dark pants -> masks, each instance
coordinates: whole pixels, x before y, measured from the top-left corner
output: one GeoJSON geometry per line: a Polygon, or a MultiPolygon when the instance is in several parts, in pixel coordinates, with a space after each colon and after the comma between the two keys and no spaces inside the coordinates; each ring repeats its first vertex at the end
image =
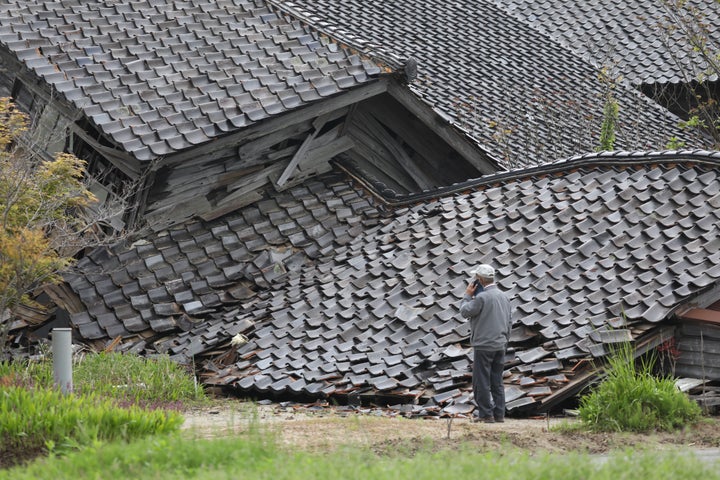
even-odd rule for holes
{"type": "Polygon", "coordinates": [[[473,389],[473,393],[477,408],[477,414],[480,418],[489,417],[494,417],[501,420],[505,415],[505,398],[503,380],[504,361],[505,351],[486,351],[474,349],[474,358],[472,375],[473,389]]]}

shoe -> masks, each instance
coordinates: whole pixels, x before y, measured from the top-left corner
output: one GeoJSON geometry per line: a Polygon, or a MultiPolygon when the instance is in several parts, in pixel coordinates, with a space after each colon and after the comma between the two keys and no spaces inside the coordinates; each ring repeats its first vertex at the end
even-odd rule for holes
{"type": "Polygon", "coordinates": [[[505,422],[504,417],[495,417],[494,420],[494,422],[499,423],[503,423],[505,422]]]}
{"type": "Polygon", "coordinates": [[[493,417],[489,416],[487,417],[474,417],[473,420],[474,423],[480,423],[478,422],[489,423],[495,423],[495,419],[493,417]]]}

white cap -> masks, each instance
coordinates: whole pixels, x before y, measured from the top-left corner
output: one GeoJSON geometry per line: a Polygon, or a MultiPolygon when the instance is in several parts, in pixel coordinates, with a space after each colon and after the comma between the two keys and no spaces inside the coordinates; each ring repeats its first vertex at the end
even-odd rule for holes
{"type": "Polygon", "coordinates": [[[485,264],[480,264],[476,269],[474,273],[475,276],[478,277],[492,280],[495,276],[495,270],[492,266],[485,264]]]}

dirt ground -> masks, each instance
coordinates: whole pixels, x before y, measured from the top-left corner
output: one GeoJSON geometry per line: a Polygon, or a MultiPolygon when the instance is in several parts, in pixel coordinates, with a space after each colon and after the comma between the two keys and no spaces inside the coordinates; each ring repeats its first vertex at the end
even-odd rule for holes
{"type": "Polygon", "coordinates": [[[235,400],[227,400],[208,407],[185,412],[184,430],[202,439],[247,433],[254,426],[276,434],[278,441],[290,447],[316,452],[330,452],[345,445],[365,445],[380,454],[391,454],[400,450],[406,453],[422,448],[442,449],[454,447],[463,442],[477,445],[479,451],[491,451],[516,447],[531,453],[543,452],[562,453],[573,451],[597,454],[630,447],[655,449],[684,447],[702,449],[720,447],[720,420],[715,417],[707,417],[697,424],[680,431],[670,433],[658,432],[646,434],[619,433],[615,434],[578,432],[562,427],[578,421],[572,417],[525,418],[507,418],[505,422],[493,424],[473,423],[467,418],[445,418],[429,417],[408,419],[386,409],[357,409],[279,404],[253,405],[235,400]]]}

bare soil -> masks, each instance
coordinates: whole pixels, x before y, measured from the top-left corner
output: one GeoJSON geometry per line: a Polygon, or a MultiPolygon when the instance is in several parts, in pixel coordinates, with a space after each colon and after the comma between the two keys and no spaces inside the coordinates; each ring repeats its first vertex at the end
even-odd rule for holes
{"type": "Polygon", "coordinates": [[[697,424],[675,432],[629,433],[590,433],[564,428],[578,422],[574,417],[507,418],[505,422],[492,424],[474,423],[466,418],[449,418],[427,417],[409,419],[387,409],[356,409],[295,405],[253,405],[235,400],[226,400],[209,407],[182,412],[186,419],[182,429],[203,439],[248,433],[253,427],[274,433],[281,444],[314,452],[331,452],[344,446],[353,445],[367,446],[380,455],[409,454],[421,449],[438,450],[455,447],[463,443],[477,446],[478,451],[506,450],[512,446],[531,453],[546,452],[555,453],[578,452],[600,454],[629,447],[658,449],[684,447],[703,449],[720,447],[720,421],[714,417],[707,417],[697,424]]]}

